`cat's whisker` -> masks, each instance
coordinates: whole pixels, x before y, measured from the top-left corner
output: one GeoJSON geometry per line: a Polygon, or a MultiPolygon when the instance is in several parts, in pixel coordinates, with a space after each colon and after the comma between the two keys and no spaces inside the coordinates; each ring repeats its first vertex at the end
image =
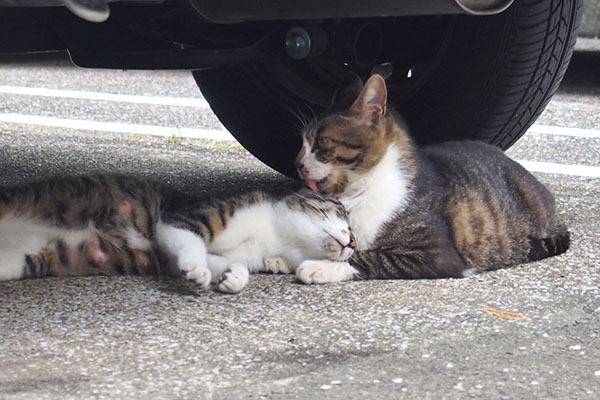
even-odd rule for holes
{"type": "Polygon", "coordinates": [[[296,102],[293,103],[293,104],[295,108],[287,107],[290,112],[296,119],[300,124],[301,129],[300,130],[304,129],[305,127],[309,125],[309,121],[306,116],[296,102]]]}
{"type": "Polygon", "coordinates": [[[291,129],[295,137],[296,136],[302,136],[302,131],[304,127],[301,122],[295,121],[288,121],[284,124],[291,129]]]}
{"type": "Polygon", "coordinates": [[[312,107],[307,103],[303,104],[308,108],[312,115],[312,120],[309,122],[315,123],[319,120],[318,119],[317,115],[312,107]]]}

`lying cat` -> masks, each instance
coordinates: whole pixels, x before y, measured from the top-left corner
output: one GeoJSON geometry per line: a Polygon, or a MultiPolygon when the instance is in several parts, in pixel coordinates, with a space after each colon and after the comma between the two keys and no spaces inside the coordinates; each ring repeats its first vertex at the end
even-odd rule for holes
{"type": "Polygon", "coordinates": [[[161,220],[157,225],[157,239],[172,261],[176,259],[179,269],[187,272],[187,277],[204,286],[211,281],[222,276],[218,290],[232,293],[239,292],[248,283],[248,272],[268,271],[274,273],[293,273],[302,262],[310,259],[347,260],[356,246],[356,239],[350,228],[346,211],[339,201],[312,194],[291,193],[277,199],[259,191],[233,198],[214,200],[202,205],[193,200],[191,205],[172,204],[161,212],[161,220]],[[208,269],[197,261],[204,252],[208,253],[208,269]],[[204,243],[207,250],[201,250],[204,243]]]}
{"type": "Polygon", "coordinates": [[[147,180],[116,176],[92,176],[86,177],[54,178],[26,185],[0,188],[0,280],[52,276],[112,275],[125,274],[183,274],[205,288],[212,282],[217,283],[220,291],[237,293],[247,285],[249,271],[293,272],[303,260],[312,259],[346,260],[352,253],[356,243],[347,221],[346,211],[339,202],[312,194],[303,195],[294,193],[277,197],[258,192],[220,200],[202,200],[173,191],[147,180]]]}
{"type": "Polygon", "coordinates": [[[570,234],[556,215],[554,199],[550,192],[524,168],[504,155],[498,148],[479,142],[453,142],[416,148],[402,121],[387,108],[387,91],[384,78],[374,74],[364,85],[358,76],[349,75],[347,84],[336,94],[333,110],[304,129],[303,145],[296,159],[296,165],[300,175],[313,191],[337,197],[349,212],[351,224],[360,240],[360,245],[348,262],[322,260],[306,262],[295,272],[304,283],[319,283],[358,279],[389,279],[463,277],[476,272],[501,268],[561,254],[569,248],[570,234]]]}

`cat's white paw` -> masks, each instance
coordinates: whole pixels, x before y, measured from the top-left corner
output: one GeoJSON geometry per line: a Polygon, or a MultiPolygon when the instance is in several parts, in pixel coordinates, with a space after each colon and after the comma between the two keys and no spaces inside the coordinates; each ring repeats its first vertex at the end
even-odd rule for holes
{"type": "Polygon", "coordinates": [[[296,276],[299,281],[306,284],[319,284],[346,281],[351,280],[357,271],[346,262],[342,262],[325,260],[307,260],[302,262],[296,271],[296,276]]]}
{"type": "Polygon", "coordinates": [[[206,289],[209,287],[212,275],[210,270],[206,266],[202,265],[194,264],[184,264],[186,265],[180,266],[180,270],[187,271],[186,275],[186,279],[193,281],[204,289],[206,289]]]}
{"type": "Polygon", "coordinates": [[[266,271],[272,273],[290,274],[292,271],[287,264],[283,258],[279,257],[270,257],[264,259],[263,262],[266,271]]]}
{"type": "Polygon", "coordinates": [[[221,280],[217,287],[219,291],[232,294],[238,293],[246,287],[249,281],[249,272],[246,266],[240,263],[232,263],[229,268],[222,276],[221,280]]]}

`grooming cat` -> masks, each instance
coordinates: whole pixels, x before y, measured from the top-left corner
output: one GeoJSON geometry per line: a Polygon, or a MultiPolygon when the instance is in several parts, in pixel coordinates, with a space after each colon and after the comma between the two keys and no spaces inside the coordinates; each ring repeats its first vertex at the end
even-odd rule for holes
{"type": "Polygon", "coordinates": [[[493,146],[473,141],[453,142],[416,148],[402,121],[387,108],[387,91],[384,78],[374,74],[364,85],[356,75],[346,77],[349,83],[336,93],[333,110],[304,129],[303,145],[296,159],[296,165],[300,175],[313,191],[337,197],[349,212],[351,225],[360,241],[359,246],[348,262],[325,261],[305,261],[296,271],[298,278],[305,283],[320,283],[356,279],[396,279],[462,277],[485,270],[493,270],[560,254],[568,249],[570,238],[569,233],[556,214],[554,199],[550,192],[526,170],[493,146]]]}
{"type": "Polygon", "coordinates": [[[249,272],[267,271],[288,273],[293,271],[304,259],[321,258],[344,260],[350,256],[356,243],[348,225],[346,211],[339,202],[311,194],[301,195],[296,193],[274,196],[259,192],[250,193],[227,199],[204,200],[176,192],[148,180],[116,176],[90,176],[86,177],[55,178],[20,186],[0,188],[0,280],[49,276],[71,276],[137,274],[183,274],[206,289],[211,282],[218,283],[219,291],[238,292],[247,284],[249,272]]]}

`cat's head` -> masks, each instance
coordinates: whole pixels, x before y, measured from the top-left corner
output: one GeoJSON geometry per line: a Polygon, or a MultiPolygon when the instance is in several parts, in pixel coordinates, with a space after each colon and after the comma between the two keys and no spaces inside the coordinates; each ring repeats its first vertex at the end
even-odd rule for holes
{"type": "Polygon", "coordinates": [[[299,248],[303,253],[303,259],[326,259],[340,261],[348,260],[357,246],[357,240],[349,224],[349,219],[347,211],[341,203],[335,199],[323,197],[313,192],[305,190],[285,197],[286,207],[293,212],[289,217],[291,221],[282,221],[284,226],[288,226],[288,234],[293,237],[294,247],[299,248]]]}
{"type": "Polygon", "coordinates": [[[395,140],[394,131],[389,125],[394,122],[388,118],[387,105],[387,89],[384,79],[379,75],[373,75],[364,85],[358,76],[349,74],[334,97],[332,109],[336,110],[308,125],[303,132],[303,144],[295,162],[298,172],[307,185],[316,192],[331,194],[339,194],[344,192],[348,185],[370,171],[382,159],[391,143],[395,140]]]}

